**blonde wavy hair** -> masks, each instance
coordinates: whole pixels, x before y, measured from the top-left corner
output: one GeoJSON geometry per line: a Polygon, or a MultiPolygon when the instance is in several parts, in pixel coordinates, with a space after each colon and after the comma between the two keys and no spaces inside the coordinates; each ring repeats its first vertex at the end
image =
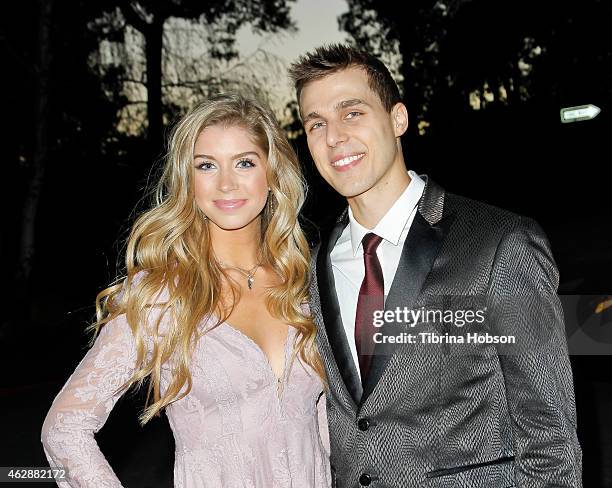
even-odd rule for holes
{"type": "Polygon", "coordinates": [[[96,296],[96,321],[89,328],[95,332],[92,343],[104,325],[124,313],[135,340],[137,355],[135,373],[119,390],[148,383],[146,402],[140,420],[143,425],[169,404],[182,398],[191,390],[190,360],[196,343],[203,334],[200,324],[206,319],[215,318],[215,326],[226,320],[230,313],[221,301],[223,282],[230,284],[234,305],[240,295],[235,284],[214,257],[208,225],[204,215],[196,204],[194,192],[194,150],[196,139],[204,128],[212,126],[236,126],[246,129],[258,146],[267,152],[267,181],[271,191],[261,217],[261,257],[264,264],[271,267],[280,278],[278,285],[268,289],[266,305],[273,316],[297,328],[299,334],[292,354],[298,355],[325,381],[324,369],[315,344],[316,327],[301,305],[308,300],[309,263],[310,258],[308,245],[298,221],[298,212],[305,199],[305,186],[297,157],[271,112],[257,101],[234,94],[221,94],[212,97],[195,107],[179,121],[171,134],[168,153],[152,206],[137,218],[127,240],[124,276],[96,296]],[[162,395],[160,386],[162,367],[165,363],[171,367],[171,380],[162,395]]]}

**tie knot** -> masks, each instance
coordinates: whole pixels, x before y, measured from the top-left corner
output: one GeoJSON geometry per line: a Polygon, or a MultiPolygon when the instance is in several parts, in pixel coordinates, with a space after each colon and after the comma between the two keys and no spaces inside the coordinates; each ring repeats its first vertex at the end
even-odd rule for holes
{"type": "Polygon", "coordinates": [[[375,254],[377,248],[382,241],[382,237],[379,236],[373,233],[368,233],[362,238],[362,243],[364,251],[364,254],[375,254]]]}

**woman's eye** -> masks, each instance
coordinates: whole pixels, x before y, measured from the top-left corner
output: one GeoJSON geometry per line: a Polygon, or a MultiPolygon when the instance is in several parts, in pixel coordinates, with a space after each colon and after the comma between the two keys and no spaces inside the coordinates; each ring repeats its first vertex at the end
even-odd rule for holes
{"type": "Polygon", "coordinates": [[[239,161],[238,160],[236,167],[239,168],[248,168],[253,167],[256,165],[249,159],[243,159],[239,161]]]}
{"type": "Polygon", "coordinates": [[[197,164],[196,167],[198,169],[206,171],[211,170],[215,168],[215,166],[213,163],[209,162],[202,162],[204,163],[197,164]]]}

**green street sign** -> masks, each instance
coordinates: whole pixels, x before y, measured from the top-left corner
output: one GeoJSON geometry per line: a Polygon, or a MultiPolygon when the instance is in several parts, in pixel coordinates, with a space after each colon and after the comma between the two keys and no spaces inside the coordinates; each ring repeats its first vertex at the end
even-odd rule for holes
{"type": "Polygon", "coordinates": [[[589,120],[595,118],[601,111],[601,109],[595,105],[589,104],[590,105],[585,105],[565,108],[561,109],[560,114],[562,123],[568,123],[577,122],[585,120],[589,120]]]}

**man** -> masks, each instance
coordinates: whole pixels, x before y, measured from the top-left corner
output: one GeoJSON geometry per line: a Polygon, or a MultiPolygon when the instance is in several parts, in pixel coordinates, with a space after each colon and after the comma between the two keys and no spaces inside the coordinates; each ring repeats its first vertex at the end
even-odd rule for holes
{"type": "Polygon", "coordinates": [[[342,45],[330,45],[303,56],[290,68],[310,152],[322,177],[347,200],[348,206],[313,255],[312,308],[318,331],[318,342],[329,380],[327,408],[331,442],[331,463],[337,488],[364,486],[389,487],[581,487],[581,451],[577,440],[574,395],[560,303],[557,296],[558,274],[545,234],[533,220],[446,192],[431,179],[406,170],[400,140],[408,125],[408,112],[385,65],[370,55],[342,45]],[[475,312],[487,317],[475,326],[481,337],[514,337],[519,342],[513,350],[490,342],[462,345],[433,341],[440,337],[467,337],[470,331],[458,332],[460,325],[424,320],[408,323],[406,316],[393,315],[395,310],[423,310],[450,303],[455,317],[466,317],[458,314],[457,298],[480,298],[486,306],[475,312]],[[381,328],[381,310],[392,313],[381,328]]]}

